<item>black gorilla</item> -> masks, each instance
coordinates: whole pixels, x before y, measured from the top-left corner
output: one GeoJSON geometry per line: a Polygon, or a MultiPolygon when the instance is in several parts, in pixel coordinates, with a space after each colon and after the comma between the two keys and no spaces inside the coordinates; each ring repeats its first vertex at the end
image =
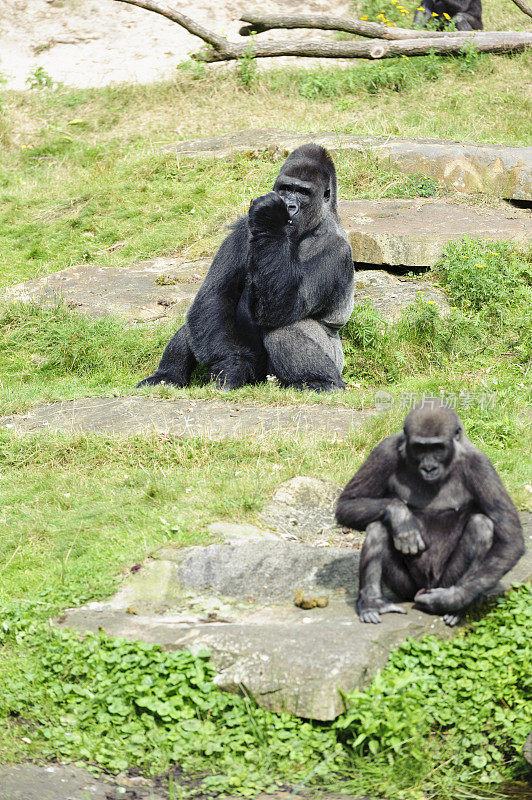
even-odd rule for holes
{"type": "Polygon", "coordinates": [[[342,378],[343,354],[338,331],[348,320],[352,311],[354,270],[350,246],[338,219],[336,174],[333,162],[326,150],[314,143],[296,149],[282,166],[272,191],[252,202],[247,216],[239,219],[220,248],[182,326],[165,349],[157,371],[138,385],[166,382],[182,387],[188,385],[194,366],[199,363],[209,366],[211,377],[221,388],[232,389],[264,380],[268,374],[274,374],[282,385],[325,391],[345,388],[342,378]]]}
{"type": "Polygon", "coordinates": [[[462,612],[478,597],[493,586],[518,560],[524,552],[523,534],[517,512],[489,459],[465,437],[459,417],[450,408],[420,405],[406,417],[403,433],[387,438],[376,447],[347,485],[338,501],[336,515],[340,524],[368,532],[361,551],[359,592],[357,610],[363,622],[380,622],[380,613],[404,611],[383,597],[381,581],[400,598],[414,601],[422,610],[441,614],[448,625],[456,625],[462,612]]]}
{"type": "Polygon", "coordinates": [[[421,10],[416,10],[414,17],[414,26],[425,27],[428,21],[435,19],[444,28],[445,18],[444,14],[448,15],[455,23],[457,30],[483,30],[481,0],[421,0],[420,6],[421,10]],[[432,17],[433,13],[437,14],[437,17],[432,17]]]}

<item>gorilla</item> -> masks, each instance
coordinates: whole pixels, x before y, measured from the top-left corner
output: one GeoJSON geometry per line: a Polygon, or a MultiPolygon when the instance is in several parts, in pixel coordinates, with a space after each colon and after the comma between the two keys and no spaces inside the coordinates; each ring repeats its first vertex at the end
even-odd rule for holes
{"type": "Polygon", "coordinates": [[[515,564],[524,552],[524,541],[518,513],[489,459],[465,437],[461,421],[452,409],[421,404],[406,416],[403,432],[385,439],[372,452],[345,488],[338,501],[336,515],[339,524],[367,532],[360,559],[357,611],[362,622],[379,623],[381,614],[389,612],[406,613],[403,609],[383,597],[382,582],[402,600],[415,600],[416,606],[425,611],[442,615],[446,625],[455,626],[469,605],[489,589],[515,564]]]}
{"type": "Polygon", "coordinates": [[[338,331],[348,320],[352,312],[354,293],[354,269],[350,245],[338,218],[336,172],[332,159],[325,149],[315,144],[306,144],[292,152],[282,167],[270,192],[252,201],[248,214],[238,220],[220,248],[182,326],[167,345],[156,373],[140,382],[139,386],[166,382],[181,387],[187,386],[197,363],[209,366],[211,379],[222,389],[232,389],[265,380],[268,374],[275,375],[282,386],[328,391],[346,388],[341,376],[344,358],[338,331]]]}
{"type": "Polygon", "coordinates": [[[443,29],[445,19],[444,14],[447,14],[455,23],[457,31],[483,30],[481,0],[421,0],[420,7],[416,10],[413,22],[414,26],[421,27],[425,27],[428,21],[433,20],[432,13],[437,14],[437,21],[443,29]]]}

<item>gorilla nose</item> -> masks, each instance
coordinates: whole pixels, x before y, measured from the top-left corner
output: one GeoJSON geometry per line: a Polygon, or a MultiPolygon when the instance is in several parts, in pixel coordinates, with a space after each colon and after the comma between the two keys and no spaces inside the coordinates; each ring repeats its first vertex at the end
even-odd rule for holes
{"type": "Polygon", "coordinates": [[[287,210],[291,218],[295,216],[298,212],[299,210],[299,206],[297,202],[290,200],[289,199],[286,203],[287,210]]]}

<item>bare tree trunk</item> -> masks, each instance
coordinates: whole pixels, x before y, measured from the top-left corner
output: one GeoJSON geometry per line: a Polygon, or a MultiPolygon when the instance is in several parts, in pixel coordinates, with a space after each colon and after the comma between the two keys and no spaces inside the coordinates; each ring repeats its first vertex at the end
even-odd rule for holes
{"type": "Polygon", "coordinates": [[[117,0],[117,2],[125,2],[158,13],[175,22],[211,46],[211,50],[202,51],[192,56],[197,60],[207,62],[234,60],[245,57],[261,58],[283,56],[300,56],[330,58],[355,58],[378,59],[396,57],[400,55],[413,56],[425,55],[432,51],[438,54],[457,54],[469,43],[473,44],[478,51],[500,53],[527,49],[532,43],[532,32],[469,32],[467,37],[451,33],[440,36],[391,41],[380,39],[370,39],[366,41],[324,42],[267,42],[262,43],[251,41],[245,44],[235,43],[204,28],[187,16],[165,4],[148,0],[117,0]]]}
{"type": "Polygon", "coordinates": [[[513,0],[514,3],[519,7],[522,12],[530,17],[532,17],[532,6],[528,5],[524,0],[513,0]]]}
{"type": "MultiPolygon", "coordinates": [[[[379,23],[365,21],[355,18],[318,14],[290,15],[276,14],[245,13],[240,16],[241,20],[250,24],[241,28],[239,32],[241,36],[247,36],[253,33],[259,33],[273,29],[316,29],[342,31],[368,37],[395,40],[418,38],[439,38],[450,34],[425,30],[388,27],[379,23]]],[[[453,35],[466,36],[470,31],[458,32],[453,31],[453,35]]]]}

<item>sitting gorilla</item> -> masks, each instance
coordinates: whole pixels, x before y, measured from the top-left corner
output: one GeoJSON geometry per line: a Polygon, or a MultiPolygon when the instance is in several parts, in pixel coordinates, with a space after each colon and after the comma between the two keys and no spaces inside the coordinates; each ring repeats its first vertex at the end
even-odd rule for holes
{"type": "Polygon", "coordinates": [[[220,388],[232,389],[264,380],[269,373],[275,375],[283,386],[329,391],[346,388],[341,377],[343,354],[338,331],[349,319],[353,306],[354,267],[347,237],[340,225],[337,210],[337,188],[335,167],[327,151],[315,144],[307,144],[293,151],[280,170],[272,191],[252,202],[247,216],[239,219],[220,248],[182,326],[167,345],[156,373],[138,385],[166,382],[181,387],[187,386],[196,363],[209,366],[211,377],[220,388]]]}
{"type": "Polygon", "coordinates": [[[523,535],[517,511],[488,458],[465,437],[460,419],[453,410],[446,407],[431,408],[421,404],[406,417],[403,433],[386,438],[372,452],[345,488],[338,501],[336,513],[338,523],[367,532],[361,553],[357,609],[362,622],[379,623],[381,613],[405,611],[383,597],[381,579],[400,599],[413,600],[422,610],[442,614],[447,625],[455,625],[464,611],[476,598],[493,587],[524,553],[523,535]]]}
{"type": "Polygon", "coordinates": [[[416,10],[413,21],[414,26],[423,27],[433,18],[433,13],[437,14],[437,22],[441,23],[440,27],[444,27],[445,18],[443,14],[447,14],[456,23],[456,29],[460,31],[473,30],[483,30],[481,0],[421,0],[420,9],[416,10]]]}

